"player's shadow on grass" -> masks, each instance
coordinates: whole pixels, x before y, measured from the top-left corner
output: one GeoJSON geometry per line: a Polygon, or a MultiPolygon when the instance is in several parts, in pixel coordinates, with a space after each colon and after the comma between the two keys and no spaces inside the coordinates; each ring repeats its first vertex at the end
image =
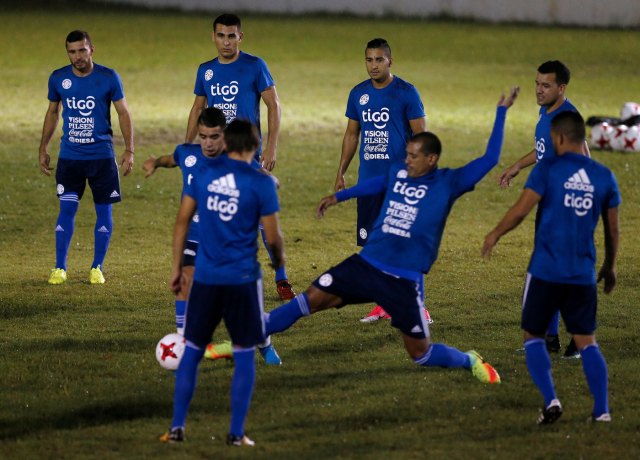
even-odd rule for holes
{"type": "Polygon", "coordinates": [[[138,338],[116,339],[89,339],[59,338],[61,339],[36,340],[24,341],[19,344],[19,348],[21,352],[27,352],[40,353],[44,350],[49,350],[53,352],[77,352],[75,351],[97,353],[126,352],[133,350],[147,349],[152,350],[155,345],[153,340],[138,338]]]}

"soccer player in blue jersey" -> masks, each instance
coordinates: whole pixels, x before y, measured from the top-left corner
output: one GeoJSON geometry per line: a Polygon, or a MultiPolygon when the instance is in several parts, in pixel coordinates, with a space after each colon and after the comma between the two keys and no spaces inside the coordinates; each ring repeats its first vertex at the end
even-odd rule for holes
{"type": "Polygon", "coordinates": [[[538,425],[553,423],[562,415],[562,407],[555,391],[549,355],[545,345],[545,332],[551,318],[559,311],[581,354],[583,367],[587,382],[594,399],[592,420],[602,422],[611,421],[608,404],[608,373],[606,363],[595,340],[597,301],[597,282],[604,279],[604,293],[611,293],[616,283],[616,261],[619,237],[618,210],[621,199],[615,176],[609,169],[582,154],[585,137],[584,119],[576,112],[562,112],[551,121],[551,139],[557,156],[549,161],[539,162],[530,174],[521,196],[496,227],[486,237],[482,251],[483,255],[489,255],[501,236],[518,226],[537,204],[538,209],[533,252],[529,266],[523,299],[522,322],[527,366],[532,379],[544,398],[544,407],[537,421],[538,425]],[[603,222],[605,249],[604,261],[596,279],[594,231],[601,216],[603,222]]]}
{"type": "Polygon", "coordinates": [[[317,278],[308,289],[293,300],[266,315],[267,335],[286,330],[300,318],[325,309],[342,307],[348,304],[375,301],[391,314],[391,324],[401,332],[405,347],[414,362],[420,366],[462,368],[470,370],[476,378],[485,383],[500,383],[499,374],[474,351],[464,353],[453,347],[431,342],[428,323],[423,313],[423,301],[419,294],[419,281],[435,262],[447,218],[455,201],[473,188],[498,162],[502,145],[506,111],[517,99],[518,88],[513,88],[508,96],[500,98],[493,130],[484,155],[457,169],[437,168],[441,152],[440,140],[433,133],[425,132],[414,135],[406,145],[406,159],[393,164],[385,174],[361,181],[355,186],[322,199],[318,207],[318,215],[322,216],[327,208],[347,199],[384,192],[383,207],[361,252],[353,255],[317,278]]]}
{"type": "MultiPolygon", "coordinates": [[[[171,168],[179,166],[183,177],[183,193],[185,188],[193,178],[193,171],[208,161],[222,154],[225,150],[224,131],[226,124],[225,114],[220,109],[213,107],[208,107],[201,112],[198,121],[198,144],[179,144],[172,155],[166,155],[156,158],[152,156],[143,163],[146,177],[150,177],[158,167],[171,168]]],[[[199,243],[199,217],[196,211],[190,223],[183,255],[181,286],[180,291],[176,293],[175,307],[177,332],[183,335],[185,315],[190,288],[193,278],[195,260],[199,243]]],[[[210,359],[231,358],[232,352],[230,343],[224,342],[215,345],[211,344],[206,347],[205,356],[210,359]]],[[[280,365],[281,361],[272,343],[268,340],[258,348],[267,365],[280,365]]],[[[254,160],[253,168],[261,169],[254,160]]]]}
{"type": "MultiPolygon", "coordinates": [[[[535,144],[532,150],[508,168],[504,170],[499,179],[500,186],[504,188],[508,187],[514,177],[518,175],[520,171],[544,159],[552,158],[556,156],[550,134],[550,123],[555,116],[565,111],[578,112],[574,105],[566,98],[565,93],[570,80],[571,74],[567,66],[556,60],[545,62],[538,67],[536,78],[536,96],[537,102],[540,107],[538,120],[535,130],[535,144]]],[[[561,348],[559,337],[559,313],[551,320],[547,335],[547,345],[549,350],[558,353],[561,348]]],[[[564,356],[570,358],[580,358],[575,344],[572,340],[565,351],[564,356]]],[[[581,150],[585,155],[590,156],[588,145],[586,140],[581,150]]]]}
{"type": "Polygon", "coordinates": [[[134,134],[132,121],[124,94],[121,79],[114,70],[92,62],[94,49],[89,33],[76,30],[68,34],[65,41],[67,54],[71,64],[56,70],[51,74],[48,84],[49,105],[45,115],[39,151],[39,169],[47,176],[51,175],[49,143],[56,129],[62,111],[63,131],[55,177],[60,209],[55,229],[56,241],[56,264],[49,277],[48,284],[63,284],[67,278],[67,258],[69,245],[74,231],[75,216],[87,182],[92,190],[96,213],[94,256],[89,277],[90,284],[102,284],[106,281],[103,274],[104,262],[112,232],[112,204],[121,201],[119,177],[113,144],[110,111],[111,103],[115,107],[125,146],[120,165],[125,176],[131,172],[134,160],[134,134]]]}
{"type": "MultiPolygon", "coordinates": [[[[393,60],[389,43],[380,37],[367,42],[365,53],[365,62],[367,71],[370,78],[356,85],[349,94],[346,111],[348,122],[342,145],[342,150],[335,185],[335,192],[345,189],[345,174],[358,149],[359,155],[358,182],[374,177],[386,174],[391,164],[405,157],[405,146],[411,135],[425,131],[426,125],[424,108],[418,92],[414,86],[390,72],[393,60]]],[[[382,206],[384,194],[380,194],[361,197],[357,198],[357,245],[364,246],[382,206]]],[[[363,322],[373,322],[390,316],[377,304],[373,310],[362,319],[363,322]]],[[[425,308],[425,314],[429,320],[428,313],[425,308]]]]}
{"type": "MultiPolygon", "coordinates": [[[[262,143],[256,151],[256,158],[266,170],[271,171],[275,168],[277,143],[280,129],[281,109],[274,81],[264,60],[248,53],[242,52],[239,48],[244,36],[242,31],[240,18],[233,14],[222,14],[214,19],[212,38],[217,50],[217,57],[200,65],[198,69],[194,91],[195,97],[189,117],[185,142],[190,142],[194,139],[197,129],[196,124],[200,111],[206,107],[217,107],[224,112],[228,123],[237,118],[247,120],[256,125],[260,134],[260,99],[264,102],[267,108],[268,134],[263,150],[262,143]]],[[[281,300],[289,300],[296,295],[288,279],[285,265],[275,272],[276,289],[281,300]]]]}
{"type": "Polygon", "coordinates": [[[184,428],[187,411],[194,392],[198,365],[217,325],[223,318],[232,340],[235,369],[231,387],[231,421],[227,444],[238,446],[255,444],[245,435],[244,427],[255,380],[255,347],[265,341],[261,272],[258,260],[256,234],[261,220],[277,268],[284,260],[283,241],[278,222],[279,205],[275,185],[271,178],[250,166],[260,141],[256,128],[247,121],[235,120],[224,130],[228,154],[222,155],[194,171],[192,180],[187,185],[176,220],[174,235],[173,266],[169,287],[176,293],[182,289],[182,264],[184,247],[189,224],[196,210],[200,218],[200,242],[186,316],[185,332],[186,348],[177,372],[174,399],[174,414],[170,429],[160,440],[172,442],[184,440],[184,428]]]}

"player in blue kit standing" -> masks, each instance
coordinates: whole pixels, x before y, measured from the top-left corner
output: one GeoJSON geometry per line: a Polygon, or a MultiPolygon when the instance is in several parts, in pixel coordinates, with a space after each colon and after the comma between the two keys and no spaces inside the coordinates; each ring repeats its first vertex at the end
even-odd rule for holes
{"type": "Polygon", "coordinates": [[[306,291],[287,304],[275,309],[266,315],[267,334],[277,333],[287,329],[300,318],[325,309],[342,307],[348,304],[375,301],[391,314],[391,325],[400,330],[407,351],[417,365],[432,367],[466,368],[483,383],[500,383],[500,378],[497,372],[474,351],[464,353],[453,347],[431,342],[428,323],[422,312],[423,306],[419,293],[419,281],[435,262],[447,218],[455,201],[473,188],[498,162],[502,145],[506,112],[518,96],[518,88],[513,88],[508,96],[500,98],[493,130],[484,155],[457,169],[437,168],[441,150],[440,140],[433,133],[425,132],[414,135],[406,146],[406,159],[393,164],[386,173],[360,182],[355,186],[322,199],[318,207],[318,215],[322,216],[327,208],[348,199],[385,192],[382,209],[362,250],[319,276],[306,291]]]}
{"type": "MultiPolygon", "coordinates": [[[[365,65],[370,78],[355,86],[349,94],[346,111],[348,122],[342,145],[341,155],[335,185],[335,192],[345,189],[345,174],[358,149],[359,155],[358,183],[373,177],[386,174],[391,164],[405,157],[405,146],[411,135],[425,131],[426,125],[424,108],[418,92],[414,86],[391,73],[391,67],[393,62],[390,46],[387,41],[381,38],[376,38],[368,42],[365,51],[365,65]]],[[[362,247],[366,242],[382,205],[384,193],[357,198],[357,244],[362,247]]],[[[373,310],[362,319],[363,322],[373,322],[390,316],[377,304],[373,310]]],[[[426,308],[425,315],[430,319],[426,308]]]]}
{"type": "Polygon", "coordinates": [[[482,252],[486,257],[503,234],[517,227],[537,204],[538,208],[533,252],[529,266],[523,299],[522,322],[527,366],[532,379],[544,398],[544,407],[537,420],[537,424],[550,424],[562,415],[562,406],[557,397],[551,372],[551,362],[545,344],[545,332],[552,317],[559,311],[581,354],[583,367],[587,382],[594,399],[592,421],[611,422],[608,403],[608,373],[606,363],[595,340],[597,301],[597,281],[604,280],[604,293],[611,293],[616,283],[616,260],[619,240],[618,209],[621,199],[615,176],[609,169],[582,154],[585,137],[584,119],[576,112],[562,112],[551,121],[551,138],[556,154],[555,158],[538,163],[531,173],[519,199],[496,227],[486,236],[482,252]],[[603,221],[605,248],[604,261],[596,279],[594,231],[601,216],[603,221]]]}
{"type": "Polygon", "coordinates": [[[174,442],[184,440],[184,428],[187,411],[194,392],[198,365],[217,325],[223,319],[231,337],[235,367],[231,388],[231,424],[226,443],[237,446],[255,444],[245,435],[244,427],[255,380],[255,347],[265,341],[265,332],[262,291],[262,275],[257,256],[258,247],[256,237],[259,221],[263,224],[267,242],[275,260],[275,269],[284,262],[283,240],[278,221],[279,204],[274,183],[271,178],[250,166],[259,141],[256,128],[248,121],[234,120],[224,132],[228,152],[194,171],[192,180],[187,185],[176,220],[174,235],[173,264],[170,287],[176,293],[182,289],[182,265],[184,245],[190,221],[196,210],[200,218],[200,241],[196,262],[193,285],[190,292],[185,328],[186,349],[177,371],[174,398],[174,414],[169,432],[161,437],[162,441],[174,442]]]}
{"type": "MultiPolygon", "coordinates": [[[[560,61],[554,60],[545,62],[538,67],[536,78],[536,96],[537,102],[540,107],[538,120],[535,130],[535,144],[532,150],[508,168],[504,170],[499,179],[500,186],[504,188],[508,187],[514,177],[518,175],[521,170],[535,164],[544,159],[552,158],[556,156],[550,133],[550,123],[555,116],[565,111],[578,112],[574,105],[566,98],[565,93],[571,77],[570,70],[560,61]]],[[[551,321],[546,336],[548,351],[559,352],[561,348],[559,337],[559,312],[551,321]]],[[[580,356],[572,339],[565,351],[564,356],[568,358],[579,358],[580,356]]],[[[590,157],[588,145],[585,141],[581,152],[590,157]]]]}
{"type": "Polygon", "coordinates": [[[74,230],[75,216],[87,182],[92,190],[96,213],[94,256],[89,277],[90,284],[102,284],[106,281],[103,275],[104,262],[113,229],[112,204],[121,201],[121,195],[118,171],[112,139],[110,109],[112,102],[116,110],[125,146],[120,165],[125,176],[131,172],[134,160],[134,132],[120,77],[114,70],[92,62],[94,49],[89,33],[76,30],[68,34],[65,41],[67,54],[71,64],[56,70],[50,76],[48,86],[49,105],[45,115],[39,151],[39,167],[46,176],[51,176],[49,143],[56,129],[62,108],[63,131],[55,177],[60,209],[55,229],[56,241],[56,264],[49,277],[48,284],[63,284],[67,278],[67,254],[74,230]]]}
{"type": "MultiPolygon", "coordinates": [[[[225,114],[228,123],[237,118],[249,121],[256,126],[260,136],[260,100],[264,101],[267,108],[268,134],[265,145],[261,142],[256,152],[256,160],[268,171],[272,171],[276,164],[276,150],[280,128],[281,108],[274,81],[264,60],[256,56],[240,51],[239,46],[243,39],[244,35],[241,29],[241,19],[233,14],[222,14],[214,19],[212,38],[217,50],[217,57],[200,65],[198,69],[194,91],[195,97],[189,117],[185,142],[189,143],[194,139],[197,130],[196,123],[199,113],[207,106],[220,108],[225,114]]],[[[281,300],[289,300],[295,296],[284,265],[275,274],[276,289],[281,300]]]]}
{"type": "MultiPolygon", "coordinates": [[[[183,190],[192,179],[195,170],[205,163],[222,154],[225,150],[224,131],[226,124],[225,114],[220,109],[213,107],[208,107],[202,111],[198,119],[198,144],[179,144],[172,155],[166,155],[156,158],[152,156],[143,163],[146,178],[151,176],[158,167],[171,168],[179,166],[183,177],[183,190]]],[[[193,279],[195,261],[199,243],[199,217],[196,211],[190,223],[183,255],[181,289],[176,293],[175,308],[177,333],[184,334],[185,313],[191,284],[193,279]]],[[[210,359],[231,358],[232,354],[230,342],[224,342],[215,345],[211,344],[206,347],[205,356],[210,359]]],[[[267,365],[280,365],[281,361],[272,343],[268,340],[258,348],[267,365]]],[[[260,169],[254,159],[253,164],[254,168],[260,169]]]]}

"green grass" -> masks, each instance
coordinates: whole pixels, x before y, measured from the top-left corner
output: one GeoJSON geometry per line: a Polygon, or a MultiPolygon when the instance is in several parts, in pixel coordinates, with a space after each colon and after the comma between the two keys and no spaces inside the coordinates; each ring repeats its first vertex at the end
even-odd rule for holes
{"type": "MultiPolygon", "coordinates": [[[[568,95],[584,115],[616,115],[623,102],[637,98],[639,32],[332,18],[244,18],[245,50],[265,57],[276,80],[284,114],[276,173],[281,181],[282,223],[287,245],[289,275],[300,291],[325,269],[355,251],[353,203],[331,209],[323,221],[314,220],[314,205],[332,189],[345,125],[344,110],[349,89],[366,78],[362,53],[367,39],[383,35],[394,46],[394,73],[414,83],[422,94],[430,126],[444,143],[443,166],[459,166],[484,150],[499,93],[515,83],[523,88],[520,101],[510,110],[502,164],[453,208],[438,260],[427,280],[427,301],[434,319],[433,338],[464,349],[476,348],[499,369],[504,383],[497,387],[482,386],[465,372],[416,368],[402,349],[398,335],[387,323],[361,325],[357,320],[370,306],[354,306],[308,318],[274,339],[285,363],[279,370],[259,365],[256,389],[246,428],[259,445],[252,453],[223,446],[229,415],[230,362],[204,363],[188,421],[188,442],[179,446],[160,445],[157,439],[171,418],[173,377],[158,366],[152,353],[158,339],[173,328],[173,297],[166,285],[169,274],[171,233],[181,187],[178,171],[160,171],[147,181],[139,168],[146,156],[167,154],[183,139],[197,65],[213,56],[209,15],[130,12],[2,11],[0,104],[0,261],[0,447],[3,458],[234,458],[249,455],[261,458],[633,458],[640,456],[638,376],[638,312],[640,250],[636,234],[640,221],[640,156],[595,152],[593,156],[615,170],[622,192],[619,286],[611,296],[601,296],[598,337],[609,365],[614,424],[594,427],[584,423],[592,405],[580,363],[553,359],[557,387],[567,412],[557,425],[541,429],[533,424],[540,401],[520,354],[519,301],[532,241],[532,218],[502,241],[490,261],[479,258],[482,239],[517,197],[523,178],[510,191],[499,190],[494,182],[499,170],[530,150],[536,117],[533,83],[536,65],[552,57],[564,60],[574,72],[568,95]],[[57,214],[54,179],[43,177],[37,167],[37,150],[46,104],[46,81],[51,70],[67,64],[62,41],[67,32],[77,27],[89,29],[95,41],[96,61],[120,71],[136,128],[136,173],[122,180],[124,202],[114,207],[115,230],[107,260],[105,287],[86,283],[92,255],[93,210],[89,191],[81,205],[69,259],[69,281],[61,287],[45,284],[54,260],[54,225],[57,214]]],[[[268,267],[264,262],[267,309],[278,305],[268,267]]],[[[348,183],[355,182],[355,163],[348,174],[348,183]]],[[[596,242],[602,254],[601,229],[596,242]]]]}

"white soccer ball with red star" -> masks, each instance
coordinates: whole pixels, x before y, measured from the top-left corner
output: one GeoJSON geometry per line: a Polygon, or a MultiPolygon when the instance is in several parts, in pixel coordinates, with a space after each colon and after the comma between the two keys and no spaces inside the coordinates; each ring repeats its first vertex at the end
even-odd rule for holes
{"type": "Polygon", "coordinates": [[[636,125],[632,126],[625,132],[624,137],[623,151],[628,152],[640,152],[640,126],[636,125]]]}
{"type": "Polygon", "coordinates": [[[591,147],[602,150],[609,149],[611,148],[610,143],[610,138],[615,129],[608,123],[605,122],[594,125],[591,129],[591,147]]]}
{"type": "Polygon", "coordinates": [[[156,359],[162,367],[168,370],[176,370],[178,367],[184,353],[186,343],[184,338],[182,335],[175,333],[170,333],[163,337],[158,343],[156,347],[156,359]]]}
{"type": "Polygon", "coordinates": [[[613,126],[613,130],[610,136],[610,141],[609,139],[610,146],[613,150],[620,151],[624,150],[624,146],[625,144],[624,140],[626,132],[629,128],[625,125],[613,126]]]}
{"type": "Polygon", "coordinates": [[[640,104],[633,102],[627,102],[622,106],[621,110],[621,114],[620,118],[624,121],[631,117],[640,115],[640,104]]]}

